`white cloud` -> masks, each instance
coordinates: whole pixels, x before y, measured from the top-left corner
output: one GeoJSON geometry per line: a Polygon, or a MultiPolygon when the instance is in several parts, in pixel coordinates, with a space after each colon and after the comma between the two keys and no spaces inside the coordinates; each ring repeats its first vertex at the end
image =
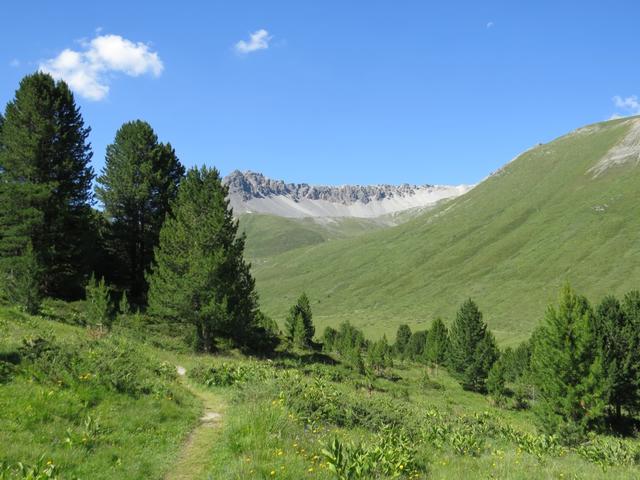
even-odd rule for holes
{"type": "Polygon", "coordinates": [[[486,26],[487,29],[493,28],[495,24],[493,23],[495,22],[491,21],[487,23],[486,26]]]}
{"type": "Polygon", "coordinates": [[[112,73],[123,73],[130,76],[135,77],[145,74],[150,74],[156,77],[162,73],[164,66],[157,53],[150,50],[149,45],[139,42],[135,43],[118,35],[100,35],[87,42],[81,43],[84,50],[80,51],[65,49],[56,57],[43,62],[39,65],[40,70],[51,74],[54,78],[66,81],[72,89],[85,98],[97,101],[104,99],[108,93],[112,73]]]}
{"type": "Polygon", "coordinates": [[[640,101],[636,95],[632,95],[628,97],[623,98],[617,95],[613,97],[614,105],[618,108],[629,111],[634,112],[640,112],[640,101]]]}
{"type": "Polygon", "coordinates": [[[241,40],[236,43],[234,47],[236,52],[242,54],[247,54],[255,51],[267,49],[269,48],[269,43],[272,37],[269,35],[268,31],[264,29],[260,29],[250,34],[250,38],[249,41],[241,40]]]}

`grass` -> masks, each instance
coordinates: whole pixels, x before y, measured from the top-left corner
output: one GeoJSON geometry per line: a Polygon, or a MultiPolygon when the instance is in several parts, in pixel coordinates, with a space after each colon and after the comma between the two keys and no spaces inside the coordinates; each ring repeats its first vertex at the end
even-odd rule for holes
{"type": "MultiPolygon", "coordinates": [[[[211,452],[215,461],[203,478],[260,479],[274,478],[296,480],[305,478],[334,479],[323,452],[335,438],[346,444],[352,442],[368,444],[374,441],[377,427],[367,414],[381,408],[389,408],[385,415],[394,415],[394,411],[402,412],[400,428],[415,428],[418,432],[427,412],[437,412],[445,423],[468,422],[472,428],[460,438],[463,443],[469,435],[479,435],[482,445],[478,453],[455,449],[445,435],[444,445],[418,434],[414,437],[416,462],[422,466],[420,472],[403,478],[438,479],[461,478],[539,479],[558,478],[598,479],[603,477],[627,479],[636,478],[640,473],[637,467],[622,466],[605,468],[584,459],[569,449],[556,454],[533,455],[513,441],[492,433],[472,433],[482,430],[477,422],[484,418],[534,437],[533,418],[529,412],[504,410],[493,406],[487,397],[463,391],[454,380],[442,371],[436,379],[442,389],[424,389],[418,380],[423,373],[423,368],[413,365],[400,365],[391,372],[396,381],[378,379],[372,393],[359,386],[362,378],[354,373],[347,373],[339,382],[327,382],[337,393],[343,407],[354,408],[358,402],[371,407],[357,425],[337,425],[330,416],[310,422],[287,401],[288,379],[283,382],[271,379],[241,383],[231,386],[213,386],[211,390],[228,398],[229,405],[223,428],[211,452]]],[[[299,381],[313,385],[317,376],[309,371],[305,374],[303,367],[299,381]]],[[[309,387],[307,401],[313,402],[313,387],[309,387]]],[[[340,367],[325,367],[330,370],[340,367]]]]}
{"type": "Polygon", "coordinates": [[[591,298],[599,298],[609,293],[621,296],[629,290],[640,287],[640,264],[634,260],[640,255],[637,233],[640,228],[640,206],[636,197],[640,171],[634,162],[613,167],[595,178],[588,170],[629,131],[630,119],[602,123],[589,130],[565,136],[530,150],[466,194],[399,226],[348,238],[305,246],[263,259],[254,268],[262,304],[267,314],[280,321],[303,289],[311,296],[317,330],[348,320],[360,327],[371,337],[393,336],[398,325],[405,322],[415,329],[424,329],[439,315],[449,323],[460,303],[470,296],[477,301],[497,339],[505,346],[527,338],[564,282],[569,281],[575,289],[591,298]]]}
{"type": "MultiPolygon", "coordinates": [[[[164,477],[165,480],[185,480],[206,478],[206,471],[215,463],[216,457],[211,453],[212,447],[219,441],[222,420],[213,422],[202,422],[189,435],[177,460],[164,477]]],[[[201,417],[211,412],[221,415],[223,419],[226,415],[226,402],[222,396],[213,391],[189,384],[188,388],[192,391],[201,402],[202,406],[201,417]]]]}
{"type": "Polygon", "coordinates": [[[330,454],[337,440],[351,460],[381,453],[398,475],[375,473],[361,478],[409,478],[413,479],[478,478],[530,479],[557,478],[638,478],[640,470],[636,464],[640,443],[632,438],[621,443],[631,456],[599,449],[599,442],[616,442],[604,436],[596,436],[584,447],[592,449],[588,455],[558,446],[540,447],[532,412],[497,408],[488,397],[463,390],[445,369],[433,370],[417,364],[400,362],[377,378],[364,377],[339,362],[341,358],[307,352],[285,352],[271,360],[252,359],[235,352],[214,356],[196,355],[179,346],[180,340],[158,331],[143,342],[135,330],[147,328],[136,323],[103,336],[91,328],[63,324],[58,320],[77,307],[57,304],[52,308],[59,313],[49,318],[28,316],[8,308],[0,308],[0,357],[16,363],[13,375],[0,386],[0,479],[4,462],[36,464],[40,458],[57,466],[60,478],[133,479],[308,479],[335,480],[330,454]],[[117,364],[125,344],[131,365],[122,365],[137,382],[123,384],[130,390],[120,391],[111,380],[120,378],[107,366],[69,377],[73,367],[101,366],[104,352],[117,364]],[[23,338],[46,338],[62,352],[45,358],[55,362],[52,370],[24,348],[23,338]],[[210,426],[198,420],[207,412],[221,413],[221,420],[210,426]],[[187,377],[177,378],[172,371],[177,364],[186,367],[187,377]]]}
{"type": "MultiPolygon", "coordinates": [[[[0,460],[12,464],[19,462],[34,465],[42,455],[64,472],[64,478],[120,479],[131,478],[160,478],[178,454],[183,440],[196,422],[199,408],[198,401],[176,381],[154,378],[160,388],[153,392],[138,394],[124,393],[108,386],[105,376],[110,374],[97,369],[72,375],[65,371],[41,371],[41,364],[22,358],[16,367],[16,373],[10,381],[0,386],[0,460]]],[[[3,307],[0,311],[0,358],[18,360],[17,352],[23,338],[44,337],[62,349],[62,355],[79,355],[83,360],[100,354],[100,344],[114,339],[92,339],[93,331],[22,314],[3,307]]],[[[158,361],[152,348],[134,344],[132,354],[141,363],[158,361]]],[[[146,375],[146,365],[130,369],[131,375],[146,375]]],[[[118,355],[111,342],[105,355],[118,355]]]]}
{"type": "Polygon", "coordinates": [[[268,257],[301,247],[316,245],[333,240],[352,237],[365,233],[385,228],[393,218],[381,219],[337,218],[324,220],[308,218],[288,218],[262,214],[245,214],[240,216],[240,230],[247,234],[246,257],[259,264],[263,258],[268,257]]]}

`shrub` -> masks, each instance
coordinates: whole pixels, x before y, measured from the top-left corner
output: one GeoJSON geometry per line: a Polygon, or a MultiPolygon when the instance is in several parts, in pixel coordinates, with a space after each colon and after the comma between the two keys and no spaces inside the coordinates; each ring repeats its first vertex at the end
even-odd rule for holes
{"type": "Polygon", "coordinates": [[[7,383],[11,380],[14,374],[15,370],[15,366],[11,363],[1,360],[0,361],[0,384],[7,383]]]}
{"type": "Polygon", "coordinates": [[[419,472],[423,472],[427,469],[415,459],[416,453],[412,442],[403,433],[391,428],[386,428],[376,436],[370,444],[343,443],[336,437],[322,450],[322,454],[326,461],[328,468],[338,480],[353,480],[377,478],[395,478],[406,477],[415,478],[419,472]]]}
{"type": "Polygon", "coordinates": [[[53,340],[37,337],[25,339],[19,353],[25,364],[22,369],[26,375],[43,383],[55,382],[61,385],[69,385],[80,382],[99,385],[107,389],[135,397],[148,394],[165,394],[169,388],[166,368],[142,352],[129,342],[117,337],[108,336],[101,339],[89,341],[79,344],[58,343],[53,340]]]}
{"type": "Polygon", "coordinates": [[[238,363],[222,362],[222,363],[210,366],[199,365],[189,371],[189,377],[208,387],[237,385],[253,381],[257,381],[275,377],[276,373],[273,368],[256,362],[250,363],[238,363]]]}
{"type": "Polygon", "coordinates": [[[599,439],[595,438],[587,444],[576,447],[576,453],[584,459],[600,466],[604,471],[611,466],[631,466],[639,462],[640,450],[629,443],[616,439],[599,439]]]}

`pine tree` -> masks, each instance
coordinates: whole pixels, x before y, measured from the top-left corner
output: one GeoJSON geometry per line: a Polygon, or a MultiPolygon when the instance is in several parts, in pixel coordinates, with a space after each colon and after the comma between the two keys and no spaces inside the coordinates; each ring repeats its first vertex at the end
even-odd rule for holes
{"type": "Polygon", "coordinates": [[[98,180],[97,197],[103,204],[110,225],[109,246],[116,266],[114,278],[120,288],[128,291],[131,300],[138,305],[144,305],[148,286],[144,275],[151,265],[153,258],[153,249],[158,245],[160,229],[178,190],[179,183],[184,174],[184,169],[170,144],[159,143],[157,136],[148,123],[138,120],[123,124],[116,134],[114,143],[107,147],[105,166],[98,180]]]}
{"type": "Polygon", "coordinates": [[[470,298],[463,303],[458,312],[450,332],[450,346],[449,363],[453,374],[457,376],[464,388],[476,391],[485,391],[485,384],[488,373],[497,357],[497,348],[492,334],[487,331],[487,327],[482,318],[482,314],[475,303],[470,298]]]}
{"type": "Polygon", "coordinates": [[[93,274],[87,284],[85,290],[87,316],[91,323],[108,327],[111,325],[113,311],[111,305],[110,289],[106,284],[103,277],[98,282],[93,274]]]}
{"type": "Polygon", "coordinates": [[[286,329],[289,340],[290,339],[299,346],[310,346],[315,332],[315,328],[312,321],[312,313],[309,300],[306,293],[302,292],[295,305],[291,307],[289,314],[286,320],[286,329]]]}
{"type": "Polygon", "coordinates": [[[624,374],[629,387],[633,386],[632,392],[626,392],[624,406],[631,412],[637,412],[640,407],[640,292],[636,290],[627,293],[624,298],[622,303],[622,307],[625,318],[625,333],[627,348],[626,355],[624,361],[624,374]]]}
{"type": "Polygon", "coordinates": [[[244,235],[238,235],[238,223],[234,219],[227,197],[228,189],[223,183],[217,170],[204,167],[190,169],[181,184],[170,214],[165,221],[160,232],[160,242],[155,251],[155,266],[149,276],[149,310],[153,314],[175,322],[186,321],[195,327],[197,343],[196,347],[205,351],[214,351],[217,337],[231,338],[243,345],[255,329],[257,302],[254,281],[250,273],[250,265],[243,260],[244,244],[244,235]]]}
{"type": "Polygon", "coordinates": [[[333,351],[335,347],[338,335],[338,331],[333,327],[327,326],[324,331],[322,339],[323,343],[323,349],[328,352],[333,351]]]}
{"type": "Polygon", "coordinates": [[[491,332],[487,331],[482,339],[478,344],[471,363],[466,368],[462,376],[462,382],[463,388],[474,391],[483,393],[487,392],[487,381],[489,374],[495,363],[498,359],[499,353],[495,339],[491,332]]]}
{"type": "Polygon", "coordinates": [[[72,93],[63,81],[56,82],[48,74],[36,73],[23,78],[13,100],[7,104],[0,136],[0,226],[0,270],[5,260],[24,255],[30,242],[43,274],[39,283],[43,294],[68,298],[81,297],[84,279],[90,268],[90,250],[93,246],[90,202],[92,198],[91,187],[93,172],[90,166],[91,152],[87,139],[90,131],[85,125],[72,93]]]}
{"type": "Polygon", "coordinates": [[[367,352],[367,358],[369,367],[379,374],[385,369],[393,365],[392,356],[392,349],[385,335],[381,339],[373,343],[369,348],[367,352]]]}
{"type": "Polygon", "coordinates": [[[38,313],[41,303],[40,285],[42,274],[42,270],[39,263],[36,258],[30,242],[22,255],[11,259],[5,259],[2,282],[0,284],[0,298],[3,298],[8,303],[17,305],[32,315],[38,313]]]}
{"type": "Polygon", "coordinates": [[[573,435],[581,435],[589,427],[601,421],[604,407],[604,390],[602,364],[597,351],[594,316],[591,307],[586,299],[575,294],[567,284],[562,290],[557,308],[549,305],[542,325],[535,334],[531,361],[532,377],[536,390],[536,411],[542,427],[549,432],[561,432],[569,438],[573,435]]]}
{"type": "Polygon", "coordinates": [[[425,362],[424,353],[427,341],[428,332],[423,330],[413,332],[408,343],[405,348],[404,357],[413,361],[425,362]]]}
{"type": "Polygon", "coordinates": [[[505,388],[506,378],[505,380],[506,371],[504,363],[499,358],[493,365],[487,377],[486,386],[488,393],[497,400],[501,399],[505,394],[506,389],[505,388]]]}
{"type": "Polygon", "coordinates": [[[610,295],[605,297],[597,308],[595,313],[597,341],[603,364],[606,388],[605,395],[608,403],[614,408],[617,419],[621,418],[623,405],[628,406],[634,403],[637,388],[633,377],[627,369],[631,365],[627,361],[629,349],[627,321],[619,301],[614,297],[610,295]]]}
{"type": "Polygon", "coordinates": [[[427,361],[437,367],[444,364],[449,355],[450,347],[449,332],[443,321],[439,318],[436,318],[429,331],[427,337],[428,341],[425,350],[425,357],[427,361]]]}
{"type": "Polygon", "coordinates": [[[119,313],[122,315],[126,316],[131,314],[132,312],[130,304],[128,300],[127,294],[125,290],[122,294],[118,307],[119,313]]]}
{"type": "Polygon", "coordinates": [[[398,357],[403,358],[408,344],[411,338],[412,334],[411,330],[409,326],[405,324],[401,324],[398,328],[396,334],[396,338],[394,346],[394,351],[398,357]]]}

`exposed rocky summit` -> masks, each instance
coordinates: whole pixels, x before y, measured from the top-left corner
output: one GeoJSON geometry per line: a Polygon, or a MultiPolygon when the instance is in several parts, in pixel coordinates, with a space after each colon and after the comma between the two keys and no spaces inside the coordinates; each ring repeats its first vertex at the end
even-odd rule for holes
{"type": "Polygon", "coordinates": [[[288,217],[364,217],[369,218],[414,208],[431,205],[442,199],[454,197],[467,191],[470,187],[464,186],[411,185],[407,184],[397,185],[369,185],[317,186],[304,183],[299,184],[287,183],[281,180],[273,180],[260,173],[248,171],[244,173],[236,170],[223,180],[228,186],[232,206],[237,213],[251,212],[273,214],[288,217]]]}

